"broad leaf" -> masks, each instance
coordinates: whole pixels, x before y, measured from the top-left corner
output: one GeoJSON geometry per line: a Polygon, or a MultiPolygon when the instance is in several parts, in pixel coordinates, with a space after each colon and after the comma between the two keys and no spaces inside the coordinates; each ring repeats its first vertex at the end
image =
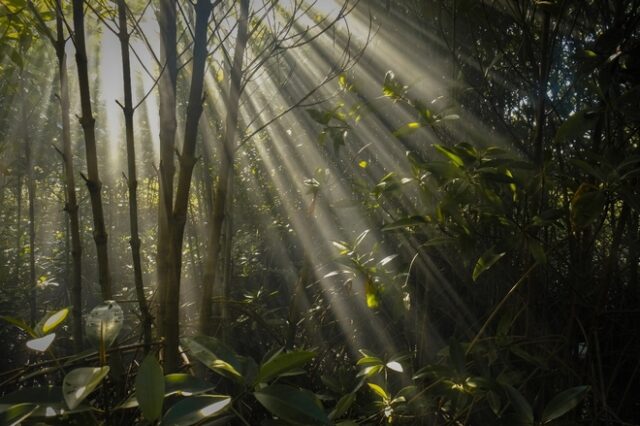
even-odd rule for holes
{"type": "Polygon", "coordinates": [[[242,364],[238,356],[229,348],[221,342],[212,337],[204,336],[182,338],[183,344],[188,348],[195,357],[213,371],[219,374],[237,381],[242,381],[242,376],[240,372],[242,369],[242,364]]]}
{"type": "Polygon", "coordinates": [[[162,410],[165,393],[165,380],[162,369],[154,354],[149,354],[144,360],[140,366],[135,382],[135,395],[145,419],[152,423],[162,415],[162,410]]]}
{"type": "Polygon", "coordinates": [[[520,392],[511,385],[505,385],[510,400],[518,419],[519,423],[533,425],[534,418],[533,415],[533,410],[531,406],[520,392]]]}
{"type": "Polygon", "coordinates": [[[68,409],[62,397],[62,389],[59,387],[48,387],[28,388],[22,389],[4,396],[0,398],[0,405],[13,405],[25,403],[35,404],[39,407],[31,414],[31,417],[49,417],[73,413],[77,413],[90,410],[90,407],[85,404],[81,404],[73,410],[68,409]]]}
{"type": "Polygon", "coordinates": [[[198,424],[204,420],[212,418],[224,413],[231,403],[231,397],[224,395],[202,395],[187,398],[177,403],[170,408],[162,419],[162,425],[171,426],[186,426],[198,424]]]}
{"type": "Polygon", "coordinates": [[[103,303],[93,308],[86,318],[85,327],[85,332],[89,340],[97,346],[103,342],[105,348],[109,347],[116,339],[123,325],[124,317],[121,307],[114,301],[106,301],[103,303]]]}
{"type": "Polygon", "coordinates": [[[589,386],[577,386],[579,387],[574,387],[561,392],[557,395],[548,403],[543,412],[542,419],[543,424],[548,423],[562,416],[576,407],[585,396],[589,390],[589,386]]]}
{"type": "Polygon", "coordinates": [[[504,252],[500,253],[495,253],[494,248],[492,247],[484,253],[478,260],[475,265],[472,276],[473,281],[476,281],[479,276],[484,272],[490,268],[507,253],[504,252]]]}
{"type": "Polygon", "coordinates": [[[393,135],[398,138],[407,136],[412,134],[422,127],[424,126],[424,124],[419,122],[411,122],[404,125],[393,132],[393,135]]]}
{"type": "MultiPolygon", "coordinates": [[[[164,377],[164,398],[172,395],[187,396],[191,396],[201,394],[213,390],[215,386],[203,380],[185,373],[172,373],[174,374],[169,374],[164,377]]],[[[138,401],[134,393],[127,401],[117,408],[120,409],[134,408],[139,406],[138,401]]]]}
{"type": "Polygon", "coordinates": [[[356,393],[349,393],[342,396],[339,400],[334,408],[329,415],[329,420],[334,420],[346,414],[349,409],[355,401],[356,397],[356,393]]]}
{"type": "Polygon", "coordinates": [[[68,315],[70,311],[69,308],[65,308],[55,312],[54,312],[45,316],[38,325],[37,330],[43,334],[47,334],[54,329],[65,320],[68,315]]]}
{"type": "Polygon", "coordinates": [[[385,400],[389,400],[390,399],[390,395],[380,386],[376,384],[372,383],[367,383],[367,384],[371,390],[385,400]]]}
{"type": "Polygon", "coordinates": [[[386,364],[386,366],[387,368],[394,371],[402,373],[404,370],[402,364],[401,364],[397,361],[391,361],[386,364]]]}
{"type": "Polygon", "coordinates": [[[25,345],[29,348],[39,352],[44,352],[47,350],[54,340],[56,335],[54,332],[45,336],[27,341],[25,345]]]}
{"type": "Polygon", "coordinates": [[[326,425],[330,424],[329,419],[317,397],[310,391],[303,389],[299,389],[291,386],[278,384],[273,384],[257,391],[253,394],[259,402],[270,412],[275,416],[292,423],[300,425],[326,425]]]}
{"type": "Polygon", "coordinates": [[[32,337],[37,337],[37,333],[24,321],[18,318],[16,318],[8,316],[2,316],[0,319],[1,319],[15,326],[21,330],[28,334],[32,337]]]}
{"type": "Polygon", "coordinates": [[[403,218],[396,221],[388,224],[382,227],[382,231],[388,231],[400,229],[428,224],[430,222],[430,218],[426,216],[413,216],[409,217],[403,218]]]}
{"type": "Polygon", "coordinates": [[[283,353],[279,353],[264,363],[260,368],[256,381],[259,382],[266,382],[282,374],[292,370],[297,369],[305,365],[316,355],[315,352],[305,351],[294,351],[296,352],[283,353]]]}
{"type": "Polygon", "coordinates": [[[92,368],[90,367],[77,368],[67,373],[63,380],[62,393],[68,407],[72,410],[76,408],[101,382],[105,378],[109,371],[109,366],[92,368]]]}
{"type": "Polygon", "coordinates": [[[448,148],[438,144],[433,144],[434,148],[450,160],[455,166],[460,167],[464,166],[464,162],[462,158],[457,154],[452,151],[452,150],[448,148]]]}
{"type": "Polygon", "coordinates": [[[17,425],[35,412],[39,406],[33,403],[20,403],[10,407],[4,411],[0,412],[0,425],[7,426],[12,426],[17,425]]]}

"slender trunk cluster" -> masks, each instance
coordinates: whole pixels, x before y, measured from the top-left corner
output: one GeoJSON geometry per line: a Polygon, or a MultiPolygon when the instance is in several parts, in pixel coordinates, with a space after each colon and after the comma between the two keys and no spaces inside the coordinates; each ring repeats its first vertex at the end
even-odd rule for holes
{"type": "Polygon", "coordinates": [[[103,300],[112,299],[111,277],[109,267],[107,237],[101,193],[101,182],[99,177],[95,128],[95,121],[92,111],[88,72],[84,26],[84,2],[80,0],[73,0],[74,43],[75,43],[81,106],[81,113],[80,122],[84,132],[87,168],[88,173],[85,179],[90,195],[94,229],[93,235],[97,250],[99,282],[103,300]]]}
{"type": "Polygon", "coordinates": [[[129,213],[131,234],[130,243],[132,254],[134,274],[134,280],[143,329],[143,336],[145,352],[150,350],[152,338],[152,318],[147,305],[143,282],[140,251],[140,245],[138,218],[137,189],[138,184],[136,166],[134,131],[134,111],[132,97],[131,70],[129,48],[129,37],[127,22],[127,8],[125,0],[118,0],[119,33],[118,35],[121,47],[124,91],[124,101],[123,110],[125,121],[125,133],[128,168],[128,177],[129,213]]]}
{"type": "Polygon", "coordinates": [[[61,0],[56,0],[56,31],[55,46],[58,63],[60,90],[60,99],[62,126],[63,155],[65,179],[66,203],[65,207],[68,217],[71,245],[72,267],[70,292],[72,308],[72,331],[74,342],[74,349],[78,352],[82,351],[83,343],[82,310],[82,268],[81,264],[82,254],[82,246],[81,242],[77,200],[75,186],[75,177],[70,127],[70,109],[67,66],[65,49],[66,43],[64,32],[61,0]]]}
{"type": "MultiPolygon", "coordinates": [[[[165,276],[159,276],[159,283],[162,287],[161,292],[161,328],[164,339],[165,371],[171,372],[176,370],[178,366],[180,287],[183,237],[187,218],[189,195],[193,170],[196,160],[195,153],[199,122],[202,112],[202,102],[205,68],[207,57],[207,37],[208,23],[213,7],[209,0],[198,0],[195,9],[195,20],[194,41],[191,78],[183,145],[179,157],[179,170],[174,200],[168,187],[173,184],[173,175],[166,179],[161,169],[161,209],[160,226],[166,226],[165,234],[159,237],[159,262],[165,276]]],[[[169,161],[173,164],[173,157],[169,158],[162,157],[161,167],[165,167],[169,161]]],[[[175,103],[175,90],[173,99],[175,103]]]]}
{"type": "Polygon", "coordinates": [[[248,36],[248,18],[249,0],[240,0],[240,14],[238,20],[238,30],[236,46],[231,70],[229,94],[226,98],[226,114],[224,139],[221,151],[219,178],[216,184],[214,200],[215,204],[209,231],[209,241],[203,281],[203,294],[200,312],[200,332],[207,335],[210,331],[208,325],[212,310],[211,305],[214,285],[220,257],[221,237],[225,215],[225,210],[232,178],[235,144],[239,114],[239,108],[243,62],[248,36]]]}

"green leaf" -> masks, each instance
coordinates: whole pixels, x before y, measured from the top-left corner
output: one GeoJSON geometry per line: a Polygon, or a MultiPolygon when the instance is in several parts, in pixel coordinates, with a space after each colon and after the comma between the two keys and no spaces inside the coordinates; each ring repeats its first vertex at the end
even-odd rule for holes
{"type": "Polygon", "coordinates": [[[557,419],[576,407],[585,396],[591,387],[588,386],[577,386],[561,392],[557,395],[548,403],[543,412],[542,419],[542,423],[545,424],[557,419]]]}
{"type": "Polygon", "coordinates": [[[422,127],[424,126],[424,124],[419,122],[410,122],[402,126],[393,132],[394,137],[404,137],[412,134],[422,127]]]}
{"type": "MultiPolygon", "coordinates": [[[[203,380],[185,373],[172,373],[174,374],[169,374],[164,377],[164,398],[172,395],[187,396],[191,396],[201,394],[213,390],[215,386],[203,380]]],[[[134,393],[128,400],[117,408],[120,409],[134,408],[139,406],[135,393],[134,393]]]]}
{"type": "Polygon", "coordinates": [[[385,75],[383,86],[383,95],[395,101],[402,99],[406,95],[407,87],[401,84],[395,79],[395,75],[392,71],[388,71],[385,75]]]}
{"type": "Polygon", "coordinates": [[[310,391],[280,384],[274,384],[253,392],[256,399],[270,412],[275,416],[292,423],[302,425],[330,425],[329,419],[317,397],[310,391]]]}
{"type": "Polygon", "coordinates": [[[378,295],[378,290],[375,284],[370,280],[372,279],[367,279],[365,283],[365,287],[366,301],[367,307],[371,309],[375,309],[379,307],[380,301],[378,295]]]}
{"type": "Polygon", "coordinates": [[[24,403],[28,403],[37,404],[38,408],[30,415],[34,418],[39,417],[48,417],[66,414],[77,413],[87,411],[91,409],[88,405],[82,404],[70,411],[67,407],[62,397],[62,387],[46,387],[28,388],[22,389],[4,396],[0,398],[0,405],[12,405],[24,403]]]}
{"type": "Polygon", "coordinates": [[[66,374],[63,380],[62,392],[65,400],[68,406],[71,410],[75,409],[101,382],[105,378],[108,373],[110,368],[107,366],[94,368],[88,367],[78,368],[73,370],[66,374]]]}
{"type": "Polygon", "coordinates": [[[455,153],[450,149],[439,144],[433,144],[434,148],[450,160],[455,166],[460,167],[464,166],[464,162],[460,156],[455,153]]]}
{"type": "Polygon", "coordinates": [[[256,381],[259,382],[266,382],[284,373],[304,366],[316,355],[315,352],[307,351],[294,351],[296,352],[280,353],[270,359],[261,366],[256,381]]]}
{"type": "Polygon", "coordinates": [[[135,395],[145,419],[152,423],[162,415],[162,410],[165,393],[165,380],[162,368],[158,362],[154,354],[149,354],[144,360],[140,366],[135,382],[135,395]]]}
{"type": "Polygon", "coordinates": [[[0,413],[0,425],[7,426],[12,426],[17,425],[31,415],[37,410],[39,406],[33,403],[20,403],[10,407],[4,411],[0,413]]]}
{"type": "Polygon", "coordinates": [[[34,338],[38,336],[36,332],[24,321],[18,318],[16,318],[9,316],[2,316],[0,319],[4,320],[6,322],[15,326],[29,335],[34,338]]]}
{"type": "Polygon", "coordinates": [[[374,356],[363,356],[365,357],[359,359],[356,364],[357,365],[382,365],[383,361],[379,358],[374,356]]]}
{"type": "Polygon", "coordinates": [[[472,274],[472,278],[474,283],[480,275],[491,267],[507,253],[504,252],[496,254],[493,247],[488,250],[480,257],[476,263],[472,274]]]}
{"type": "Polygon", "coordinates": [[[425,216],[417,216],[417,215],[400,219],[394,222],[388,224],[382,227],[382,231],[388,231],[400,229],[428,224],[430,221],[429,217],[425,216]]]}
{"type": "Polygon", "coordinates": [[[190,396],[206,392],[215,388],[213,385],[192,375],[181,373],[172,373],[174,374],[169,374],[164,377],[165,396],[167,396],[175,394],[183,396],[190,396]]]}
{"type": "Polygon", "coordinates": [[[69,313],[69,308],[64,308],[48,315],[43,318],[42,325],[38,324],[38,330],[42,332],[42,334],[46,334],[54,329],[65,320],[69,313]]]}
{"type": "Polygon", "coordinates": [[[525,424],[533,425],[534,418],[533,415],[533,410],[531,406],[520,392],[511,385],[504,385],[507,391],[510,400],[519,421],[525,424]]]}
{"type": "Polygon", "coordinates": [[[367,383],[367,384],[372,391],[385,400],[389,400],[390,399],[390,395],[380,386],[374,383],[367,383]]]}
{"type": "Polygon", "coordinates": [[[357,374],[357,377],[363,376],[368,378],[373,376],[379,373],[383,370],[384,366],[381,364],[377,365],[372,365],[368,366],[362,370],[357,374]]]}
{"type": "Polygon", "coordinates": [[[231,401],[231,397],[224,395],[201,395],[187,398],[177,403],[170,408],[162,419],[162,425],[171,426],[186,426],[198,424],[206,419],[212,418],[221,414],[230,406],[231,401]]]}
{"type": "Polygon", "coordinates": [[[196,336],[194,337],[187,337],[182,339],[183,344],[188,348],[195,357],[213,371],[225,377],[241,382],[242,378],[240,371],[242,367],[239,357],[229,348],[223,343],[212,337],[206,336],[196,336]]]}
{"type": "Polygon", "coordinates": [[[356,398],[356,393],[349,393],[342,396],[339,400],[334,408],[329,415],[329,420],[334,420],[344,415],[354,403],[356,398]]]}
{"type": "Polygon", "coordinates": [[[45,352],[49,347],[55,339],[56,335],[54,332],[45,336],[27,341],[25,345],[29,348],[39,352],[45,352]]]}

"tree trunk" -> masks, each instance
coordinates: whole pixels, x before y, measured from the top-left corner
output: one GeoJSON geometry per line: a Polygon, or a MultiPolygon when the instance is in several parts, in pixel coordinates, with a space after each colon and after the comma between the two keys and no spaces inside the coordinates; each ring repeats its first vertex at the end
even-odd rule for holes
{"type": "Polygon", "coordinates": [[[172,224],[170,220],[172,208],[173,193],[175,136],[176,130],[176,79],[177,75],[176,6],[175,0],[160,0],[158,16],[160,31],[160,56],[162,67],[161,74],[159,78],[159,103],[160,125],[159,133],[160,145],[158,228],[157,253],[157,283],[159,300],[157,326],[160,336],[166,336],[164,324],[167,315],[165,310],[168,305],[167,290],[172,283],[171,264],[171,242],[172,224]]]}
{"type": "Polygon", "coordinates": [[[165,341],[165,371],[172,372],[176,370],[178,365],[180,285],[182,258],[182,247],[188,209],[189,194],[194,166],[196,162],[195,153],[198,125],[202,110],[202,99],[204,80],[204,74],[207,56],[207,35],[208,23],[212,8],[210,0],[198,0],[195,8],[196,18],[190,91],[188,101],[183,148],[178,160],[180,165],[174,205],[171,217],[172,226],[171,239],[171,246],[170,281],[166,289],[164,312],[162,323],[165,341]]]}
{"type": "Polygon", "coordinates": [[[152,337],[152,318],[149,312],[144,289],[141,264],[137,198],[137,178],[133,119],[134,113],[132,97],[132,91],[129,46],[129,35],[128,31],[125,0],[118,0],[119,32],[118,36],[120,40],[122,59],[124,94],[124,103],[123,110],[125,121],[125,132],[128,169],[128,178],[129,212],[131,237],[130,242],[132,254],[135,287],[142,321],[144,348],[145,353],[150,352],[152,337]]]}
{"type": "Polygon", "coordinates": [[[229,182],[232,177],[235,143],[239,113],[239,107],[242,71],[245,50],[248,37],[248,14],[249,4],[248,0],[241,0],[237,39],[231,72],[229,96],[226,97],[226,114],[225,133],[221,151],[219,178],[216,184],[214,200],[215,205],[209,232],[209,241],[207,249],[207,256],[203,281],[203,294],[200,312],[200,321],[199,328],[201,333],[207,334],[209,321],[212,309],[211,304],[214,284],[219,263],[222,231],[228,194],[229,182]]]}
{"type": "Polygon", "coordinates": [[[56,53],[58,61],[60,86],[60,98],[62,125],[63,157],[65,177],[66,201],[65,210],[68,216],[71,244],[72,268],[71,290],[72,320],[72,331],[74,342],[74,351],[81,352],[83,345],[82,304],[82,289],[81,266],[82,250],[79,227],[78,207],[75,186],[75,180],[70,129],[70,107],[68,85],[68,76],[65,51],[66,41],[64,32],[61,0],[56,0],[56,53]]]}
{"type": "Polygon", "coordinates": [[[88,174],[85,178],[90,196],[94,226],[93,234],[97,252],[99,280],[103,300],[108,300],[112,298],[111,278],[108,257],[108,236],[106,231],[101,192],[101,182],[99,178],[95,131],[95,120],[92,113],[84,29],[84,13],[83,8],[84,2],[80,0],[73,0],[73,12],[74,36],[78,74],[82,115],[80,120],[84,133],[88,174]]]}

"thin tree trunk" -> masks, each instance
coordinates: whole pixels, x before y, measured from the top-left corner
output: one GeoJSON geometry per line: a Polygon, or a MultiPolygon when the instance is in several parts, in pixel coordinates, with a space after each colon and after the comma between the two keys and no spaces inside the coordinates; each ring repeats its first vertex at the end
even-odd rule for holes
{"type": "Polygon", "coordinates": [[[119,32],[119,38],[121,47],[124,91],[124,102],[123,111],[125,119],[125,131],[128,168],[128,184],[129,206],[130,230],[131,234],[130,243],[132,254],[135,287],[142,321],[144,348],[145,353],[150,352],[152,339],[152,318],[148,309],[144,288],[141,263],[137,197],[137,178],[133,119],[134,113],[132,97],[132,91],[129,46],[129,35],[128,31],[125,0],[118,0],[119,32]]]}
{"type": "Polygon", "coordinates": [[[70,129],[70,107],[68,85],[68,77],[65,48],[66,44],[64,32],[61,0],[56,0],[56,52],[58,60],[60,87],[60,98],[62,125],[63,157],[65,177],[66,201],[65,210],[68,215],[71,245],[72,267],[71,292],[72,318],[72,331],[75,351],[80,352],[83,347],[82,304],[82,280],[81,276],[82,248],[79,227],[78,207],[75,186],[75,180],[70,129]]]}
{"type": "Polygon", "coordinates": [[[167,290],[172,281],[171,266],[171,245],[172,224],[170,220],[172,208],[173,195],[175,135],[176,131],[176,80],[177,76],[176,5],[176,0],[160,0],[158,16],[160,31],[160,53],[162,68],[159,83],[159,104],[160,126],[159,132],[160,146],[158,226],[157,255],[157,280],[159,301],[157,326],[160,336],[165,336],[166,309],[168,305],[167,290]]]}
{"type": "Polygon", "coordinates": [[[193,170],[196,161],[195,152],[199,120],[202,113],[202,98],[204,82],[204,74],[207,56],[207,32],[209,19],[213,6],[209,0],[198,0],[195,8],[196,18],[190,91],[188,102],[183,147],[179,159],[180,167],[174,205],[171,218],[172,223],[171,244],[172,257],[170,267],[170,282],[166,289],[166,297],[164,311],[165,315],[162,319],[165,342],[165,371],[172,372],[176,370],[178,365],[180,286],[183,239],[187,216],[189,195],[193,170]]]}
{"type": "Polygon", "coordinates": [[[203,281],[203,294],[200,312],[200,321],[199,328],[201,333],[206,334],[208,329],[208,323],[211,316],[212,309],[211,305],[214,285],[218,268],[220,254],[222,226],[225,218],[225,212],[228,196],[229,182],[232,177],[235,143],[239,113],[240,89],[244,56],[248,35],[248,18],[249,0],[241,0],[237,39],[231,72],[229,95],[226,99],[226,118],[224,139],[221,151],[219,178],[216,184],[214,200],[214,210],[209,233],[209,243],[207,249],[207,256],[203,281]]]}
{"type": "Polygon", "coordinates": [[[99,177],[95,131],[95,120],[92,113],[87,61],[84,27],[84,13],[83,8],[84,2],[80,0],[73,0],[73,12],[74,36],[78,74],[82,115],[80,120],[84,133],[88,174],[85,178],[90,195],[94,227],[94,239],[97,251],[99,280],[103,300],[112,299],[111,279],[108,256],[108,237],[105,226],[104,212],[102,204],[101,189],[102,184],[99,177]]]}

